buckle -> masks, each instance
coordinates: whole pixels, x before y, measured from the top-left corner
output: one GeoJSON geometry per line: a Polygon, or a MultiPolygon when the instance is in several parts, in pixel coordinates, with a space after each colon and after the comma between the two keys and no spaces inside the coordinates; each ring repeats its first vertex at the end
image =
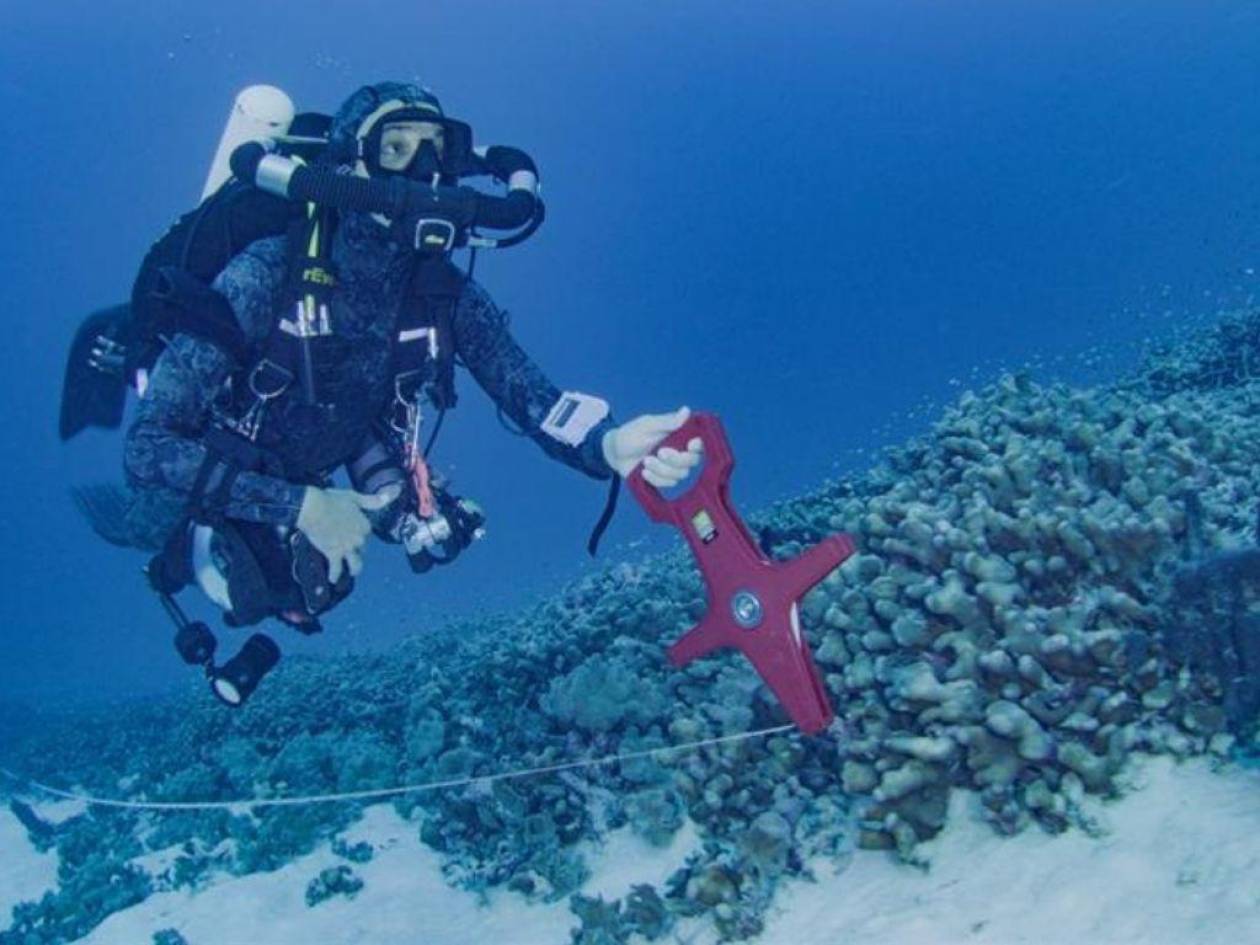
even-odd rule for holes
{"type": "Polygon", "coordinates": [[[262,358],[251,371],[248,377],[248,382],[251,393],[260,400],[267,401],[280,395],[292,384],[294,377],[292,373],[277,363],[267,358],[262,358]]]}
{"type": "Polygon", "coordinates": [[[421,218],[416,223],[414,233],[414,247],[417,251],[426,252],[446,252],[453,248],[457,233],[455,225],[447,220],[439,218],[421,218]]]}
{"type": "Polygon", "coordinates": [[[415,369],[397,374],[394,380],[394,401],[389,417],[389,425],[393,431],[405,437],[413,433],[418,407],[418,400],[427,373],[422,369],[415,369]]]}
{"type": "Polygon", "coordinates": [[[423,369],[414,369],[397,374],[394,380],[394,391],[396,400],[402,404],[412,404],[420,392],[427,372],[423,369]]]}

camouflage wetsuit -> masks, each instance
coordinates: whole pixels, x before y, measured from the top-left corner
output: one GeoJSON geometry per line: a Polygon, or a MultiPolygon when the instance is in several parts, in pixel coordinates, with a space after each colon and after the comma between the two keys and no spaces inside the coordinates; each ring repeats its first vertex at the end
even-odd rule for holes
{"type": "MultiPolygon", "coordinates": [[[[330,250],[339,278],[330,303],[335,334],[344,354],[332,379],[339,404],[351,405],[314,430],[289,418],[297,415],[300,392],[290,388],[267,408],[268,447],[285,471],[282,475],[242,472],[209,512],[247,521],[293,526],[306,484],[322,483],[329,473],[374,446],[373,431],[394,397],[389,347],[414,257],[410,250],[388,240],[385,229],[368,217],[350,213],[339,224],[330,250]]],[[[167,520],[146,522],[146,534],[166,533],[181,521],[208,450],[202,440],[214,421],[214,407],[234,369],[227,355],[210,342],[187,335],[176,335],[158,360],[126,441],[125,466],[129,483],[148,500],[136,506],[167,520]]],[[[574,448],[541,431],[541,424],[561,394],[507,332],[504,315],[479,285],[468,281],[457,301],[452,324],[454,347],[464,365],[499,407],[551,456],[598,479],[612,476],[599,445],[613,421],[606,417],[574,448]]],[[[284,236],[257,241],[234,259],[216,280],[215,287],[227,297],[246,335],[260,344],[272,329],[287,296],[288,259],[284,236]]]]}

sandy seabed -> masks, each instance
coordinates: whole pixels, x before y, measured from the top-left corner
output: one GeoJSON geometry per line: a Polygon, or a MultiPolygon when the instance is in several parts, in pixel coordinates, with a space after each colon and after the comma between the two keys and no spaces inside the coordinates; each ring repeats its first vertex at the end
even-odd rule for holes
{"type": "MultiPolygon", "coordinates": [[[[778,945],[952,945],[1163,943],[1171,945],[1255,941],[1260,933],[1260,771],[1232,768],[1216,773],[1203,758],[1178,765],[1171,758],[1139,758],[1126,775],[1132,787],[1120,800],[1094,804],[1103,835],[1094,838],[1076,830],[1054,837],[1034,827],[1013,838],[999,837],[979,818],[974,795],[956,791],[948,827],[925,848],[933,864],[926,871],[900,864],[887,854],[859,852],[839,873],[831,863],[813,864],[817,882],[791,882],[781,890],[758,943],[778,945]]],[[[390,805],[370,807],[344,838],[374,844],[375,858],[354,868],[366,885],[354,899],[336,898],[308,908],[305,887],[322,869],[342,863],[326,846],[271,873],[218,877],[198,892],[163,892],[108,918],[82,941],[96,945],[145,945],[159,929],[176,928],[191,945],[285,945],[296,942],[347,945],[502,943],[506,945],[565,945],[576,920],[565,902],[534,906],[512,893],[497,890],[486,900],[449,886],[443,878],[439,855],[420,844],[415,824],[403,820],[390,805]]],[[[689,824],[666,850],[652,849],[623,829],[587,855],[594,874],[582,893],[616,899],[638,882],[662,883],[696,846],[697,836],[689,824]]],[[[36,853],[11,812],[0,816],[0,910],[39,896],[56,882],[56,853],[36,853]]],[[[692,919],[677,926],[663,941],[701,945],[716,941],[710,922],[692,919]]],[[[76,811],[65,805],[46,805],[40,814],[56,821],[76,811]]],[[[156,873],[164,867],[163,856],[151,854],[139,862],[156,873]]]]}

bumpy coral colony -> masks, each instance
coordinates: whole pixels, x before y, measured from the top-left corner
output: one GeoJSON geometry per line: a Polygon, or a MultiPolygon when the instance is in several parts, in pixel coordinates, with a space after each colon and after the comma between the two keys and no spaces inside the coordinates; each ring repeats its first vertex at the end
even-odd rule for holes
{"type": "MultiPolygon", "coordinates": [[[[1260,570],[1254,527],[1260,484],[1260,390],[1248,368],[1260,360],[1260,315],[1233,317],[1148,362],[1132,380],[1100,390],[1038,385],[1017,375],[961,399],[925,437],[893,452],[877,469],[772,509],[758,524],[777,555],[790,556],[828,532],[848,531],[862,550],[805,597],[801,616],[840,719],[828,735],[807,740],[782,734],[671,754],[669,746],[783,721],[778,709],[747,665],[723,656],[669,671],[662,650],[704,611],[703,589],[682,555],[611,568],[526,613],[432,633],[387,656],[293,663],[246,711],[226,714],[191,696],[111,714],[23,724],[7,741],[32,777],[155,799],[216,798],[384,786],[656,748],[663,753],[550,777],[409,796],[396,803],[420,822],[420,838],[445,855],[450,879],[474,890],[498,884],[542,900],[571,896],[577,943],[625,942],[633,932],[657,940],[681,917],[708,915],[726,939],[754,936],[781,877],[806,874],[818,857],[841,861],[857,846],[892,849],[909,862],[923,861],[922,842],[943,828],[953,789],[972,789],[997,830],[1093,828],[1080,802],[1086,794],[1113,794],[1131,752],[1228,755],[1253,748],[1260,693],[1260,620],[1248,610],[1260,570]],[[703,842],[663,887],[641,886],[613,904],[575,894],[587,875],[579,844],[625,824],[656,845],[666,845],[689,818],[703,842]]],[[[343,830],[358,811],[336,807],[163,815],[94,811],[47,832],[24,810],[34,840],[62,854],[61,889],[19,908],[1,944],[64,941],[155,889],[197,885],[213,870],[271,869],[343,830]],[[181,852],[161,876],[142,874],[128,860],[176,844],[181,852]]]]}

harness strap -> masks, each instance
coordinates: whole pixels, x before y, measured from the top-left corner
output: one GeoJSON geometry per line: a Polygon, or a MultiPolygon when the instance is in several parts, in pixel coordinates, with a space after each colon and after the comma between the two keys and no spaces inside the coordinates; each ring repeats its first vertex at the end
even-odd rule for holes
{"type": "Polygon", "coordinates": [[[281,322],[279,328],[297,339],[299,351],[297,371],[301,381],[304,400],[308,404],[315,404],[317,400],[311,344],[311,338],[327,336],[332,333],[329,303],[331,291],[336,282],[328,247],[331,241],[327,236],[332,224],[331,211],[309,203],[307,220],[303,235],[304,254],[300,259],[300,270],[297,276],[298,293],[295,316],[292,323],[281,322]]]}
{"type": "Polygon", "coordinates": [[[437,366],[438,370],[434,393],[434,404],[441,412],[453,408],[457,401],[454,383],[455,354],[453,325],[458,296],[451,296],[446,301],[446,305],[436,304],[435,325],[441,347],[437,366]]]}
{"type": "Polygon", "coordinates": [[[442,411],[453,408],[457,401],[454,385],[455,350],[454,327],[456,308],[468,277],[445,257],[418,260],[413,269],[401,316],[394,352],[394,369],[397,377],[421,376],[433,406],[442,411]]]}
{"type": "Polygon", "coordinates": [[[207,448],[203,459],[198,469],[189,498],[189,507],[195,520],[203,521],[208,518],[206,505],[212,477],[217,474],[220,479],[228,476],[230,467],[218,454],[207,448]]]}
{"type": "Polygon", "coordinates": [[[151,297],[165,306],[167,314],[167,323],[162,327],[174,333],[181,332],[203,339],[217,346],[237,364],[244,363],[248,356],[248,342],[227,299],[182,269],[164,265],[158,269],[151,297]]]}
{"type": "Polygon", "coordinates": [[[221,511],[230,501],[232,487],[241,472],[259,468],[263,459],[262,451],[240,436],[219,427],[213,427],[203,440],[205,456],[197,472],[189,499],[190,514],[194,521],[211,525],[222,518],[221,511]]]}

